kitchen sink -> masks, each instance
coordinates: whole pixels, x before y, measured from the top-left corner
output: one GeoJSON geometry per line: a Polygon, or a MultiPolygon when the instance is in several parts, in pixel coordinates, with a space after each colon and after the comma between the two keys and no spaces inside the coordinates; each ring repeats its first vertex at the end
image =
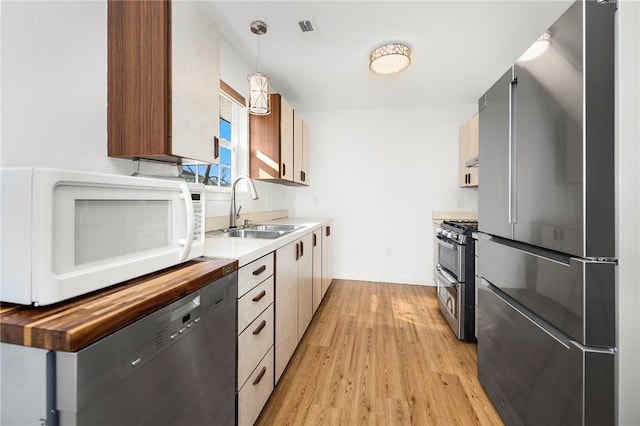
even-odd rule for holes
{"type": "Polygon", "coordinates": [[[245,229],[260,231],[274,232],[282,232],[289,233],[301,228],[301,226],[289,225],[272,225],[263,224],[259,225],[253,225],[245,229]]]}
{"type": "Polygon", "coordinates": [[[205,236],[212,237],[224,237],[247,238],[270,239],[275,239],[288,234],[301,228],[301,226],[289,225],[255,225],[244,228],[230,229],[219,231],[207,232],[205,236]]]}

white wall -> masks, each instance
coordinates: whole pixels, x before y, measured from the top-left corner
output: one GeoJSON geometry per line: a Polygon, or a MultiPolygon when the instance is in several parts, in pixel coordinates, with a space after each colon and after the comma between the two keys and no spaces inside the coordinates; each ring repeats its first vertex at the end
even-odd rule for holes
{"type": "MultiPolygon", "coordinates": [[[[1,100],[0,167],[47,167],[129,175],[137,169],[132,161],[107,157],[107,5],[106,1],[72,2],[45,1],[41,2],[2,1],[0,5],[1,23],[1,100]]],[[[258,186],[260,200],[254,201],[245,193],[238,196],[244,212],[285,209],[294,210],[293,189],[261,182],[258,186]]],[[[250,68],[224,40],[221,47],[221,77],[242,94],[246,89],[246,76],[250,68]]],[[[230,196],[228,192],[208,194],[207,216],[215,216],[228,214],[230,196]]],[[[142,162],[139,170],[144,174],[176,174],[175,167],[142,162]]]]}
{"type": "Polygon", "coordinates": [[[310,124],[311,140],[310,188],[296,189],[296,212],[298,216],[331,216],[335,218],[333,237],[333,275],[337,278],[432,285],[433,234],[432,211],[477,210],[477,189],[458,188],[458,128],[478,110],[475,104],[436,107],[375,109],[367,110],[305,113],[303,118],[310,124]]]}
{"type": "Polygon", "coordinates": [[[618,289],[618,405],[618,423],[622,426],[640,425],[640,245],[640,121],[640,49],[638,43],[640,39],[640,3],[636,0],[620,0],[617,16],[617,114],[617,166],[618,182],[617,195],[618,257],[619,261],[617,285],[618,289]]]}

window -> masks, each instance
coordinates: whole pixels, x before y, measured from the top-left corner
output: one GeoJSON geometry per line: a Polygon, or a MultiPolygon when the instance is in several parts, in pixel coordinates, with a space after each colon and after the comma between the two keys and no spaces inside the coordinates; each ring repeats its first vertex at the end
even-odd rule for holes
{"type": "Polygon", "coordinates": [[[247,148],[247,112],[242,99],[235,91],[224,84],[221,85],[231,94],[221,91],[220,96],[220,112],[219,116],[220,150],[219,165],[215,164],[194,163],[183,165],[183,177],[190,182],[196,182],[219,188],[230,188],[236,176],[246,173],[248,163],[247,148]]]}

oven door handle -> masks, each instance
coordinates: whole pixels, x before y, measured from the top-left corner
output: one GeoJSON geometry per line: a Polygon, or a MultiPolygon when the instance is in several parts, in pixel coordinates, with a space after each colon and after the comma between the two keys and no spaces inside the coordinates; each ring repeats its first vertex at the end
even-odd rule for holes
{"type": "Polygon", "coordinates": [[[436,267],[437,272],[449,283],[452,287],[457,288],[459,285],[458,281],[451,275],[447,272],[438,264],[436,267]]]}
{"type": "Polygon", "coordinates": [[[438,244],[439,244],[451,250],[458,251],[456,246],[454,244],[450,243],[447,242],[439,238],[438,239],[438,244]]]}

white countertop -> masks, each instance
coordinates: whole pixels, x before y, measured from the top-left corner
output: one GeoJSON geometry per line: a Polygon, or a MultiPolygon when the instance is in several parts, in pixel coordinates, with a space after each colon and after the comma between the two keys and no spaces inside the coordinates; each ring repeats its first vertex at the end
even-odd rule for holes
{"type": "Polygon", "coordinates": [[[333,222],[333,218],[284,218],[259,223],[264,224],[298,225],[305,227],[275,239],[242,238],[228,237],[218,237],[214,236],[205,238],[205,251],[204,256],[209,257],[237,259],[241,267],[265,255],[270,253],[312,231],[333,222]]]}

